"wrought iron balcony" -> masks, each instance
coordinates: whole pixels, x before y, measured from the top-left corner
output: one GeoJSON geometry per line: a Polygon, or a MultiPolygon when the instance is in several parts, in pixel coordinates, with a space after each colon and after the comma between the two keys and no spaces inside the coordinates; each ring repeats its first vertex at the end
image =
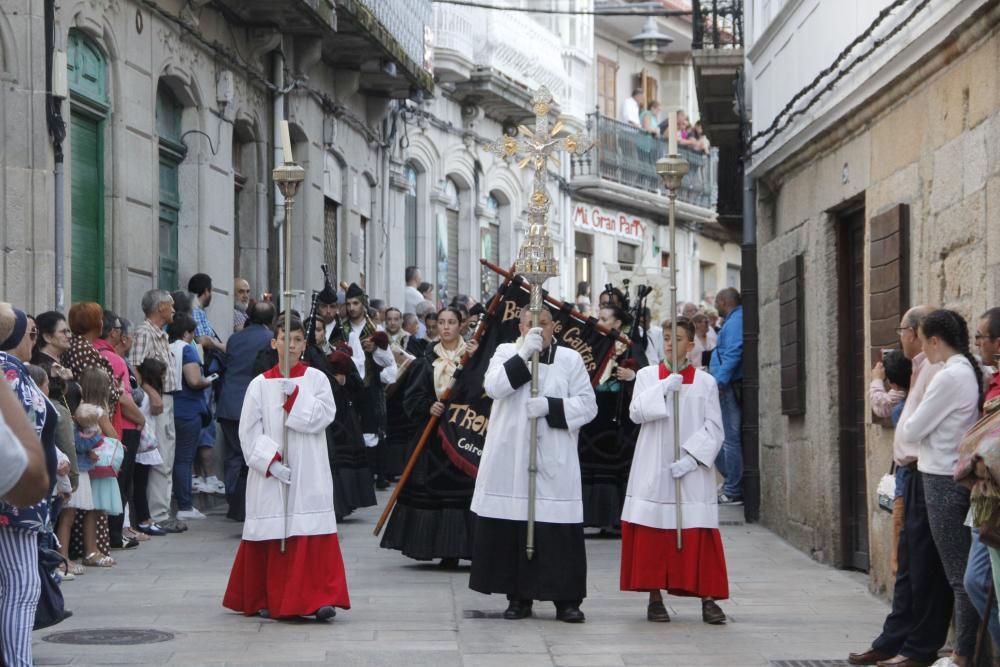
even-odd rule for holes
{"type": "MultiPolygon", "coordinates": [[[[663,184],[655,169],[655,161],[667,154],[667,140],[642,130],[636,126],[603,116],[596,112],[587,115],[587,128],[595,143],[594,149],[585,155],[572,159],[572,177],[592,176],[655,194],[663,194],[663,184]]],[[[678,200],[705,209],[715,209],[718,192],[718,153],[713,147],[708,154],[678,146],[678,153],[688,161],[690,169],[683,181],[678,200]]]]}
{"type": "Polygon", "coordinates": [[[693,33],[692,50],[730,48],[743,48],[744,39],[743,0],[692,0],[692,15],[693,33]]]}

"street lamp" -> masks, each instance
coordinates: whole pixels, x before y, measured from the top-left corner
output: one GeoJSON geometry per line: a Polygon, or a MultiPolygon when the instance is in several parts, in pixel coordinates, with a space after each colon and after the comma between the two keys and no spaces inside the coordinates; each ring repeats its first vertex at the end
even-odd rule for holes
{"type": "MultiPolygon", "coordinates": [[[[676,247],[676,198],[684,177],[689,171],[688,161],[676,153],[676,139],[669,142],[670,154],[656,161],[656,171],[663,181],[669,200],[669,237],[670,253],[669,257],[671,330],[670,334],[671,346],[671,373],[679,372],[677,348],[677,274],[676,247]]],[[[680,460],[681,455],[680,442],[680,392],[672,392],[673,408],[674,461],[680,460]]],[[[677,477],[674,481],[675,499],[677,549],[682,550],[682,534],[681,480],[677,477]]],[[[675,116],[671,116],[670,129],[672,140],[676,135],[676,125],[675,116]]]]}
{"type": "Polygon", "coordinates": [[[644,24],[641,32],[628,40],[629,44],[641,50],[643,58],[648,62],[655,61],[661,50],[666,48],[673,40],[668,36],[660,31],[653,16],[648,16],[644,24]]]}
{"type": "MultiPolygon", "coordinates": [[[[285,348],[280,359],[282,377],[288,378],[291,367],[290,351],[291,321],[291,256],[292,238],[291,227],[295,196],[300,185],[304,179],[305,173],[304,169],[293,161],[286,122],[283,127],[285,152],[285,162],[272,170],[272,178],[284,198],[284,291],[282,297],[282,305],[284,309],[284,324],[285,348]]],[[[283,488],[284,518],[284,527],[280,547],[281,553],[285,552],[288,523],[288,490],[283,488]]],[[[282,460],[287,461],[287,424],[282,428],[282,460]]],[[[287,423],[287,412],[283,410],[283,421],[287,423]]]]}

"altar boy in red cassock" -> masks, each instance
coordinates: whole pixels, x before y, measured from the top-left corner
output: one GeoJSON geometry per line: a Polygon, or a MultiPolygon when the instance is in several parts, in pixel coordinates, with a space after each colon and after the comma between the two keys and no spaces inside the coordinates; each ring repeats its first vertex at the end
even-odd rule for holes
{"type": "Polygon", "coordinates": [[[723,624],[727,618],[714,600],[728,598],[728,579],[721,537],[718,528],[717,481],[714,463],[724,438],[717,386],[712,376],[689,365],[686,357],[694,345],[694,325],[687,319],[677,319],[677,334],[679,373],[673,373],[669,367],[671,352],[670,322],[664,322],[664,357],[669,361],[638,370],[630,410],[631,419],[640,426],[622,517],[621,590],[649,592],[647,620],[667,623],[670,619],[662,600],[661,589],[673,595],[702,598],[702,619],[709,624],[723,624]],[[680,393],[680,459],[674,460],[673,392],[680,393]],[[676,524],[675,478],[681,481],[682,526],[676,524]],[[677,550],[676,529],[682,529],[683,549],[677,550]]]}
{"type": "Polygon", "coordinates": [[[284,332],[284,322],[279,318],[272,346],[282,358],[287,342],[291,359],[296,361],[287,378],[283,377],[279,365],[252,380],[247,391],[240,418],[240,441],[249,469],[246,494],[246,517],[241,541],[223,603],[225,607],[246,614],[275,618],[312,616],[325,621],[335,616],[335,607],[350,608],[346,578],[338,540],[325,428],[334,421],[336,406],[328,379],[322,372],[298,362],[306,345],[301,321],[293,320],[289,332],[284,332]],[[287,447],[282,455],[282,432],[287,426],[287,447]],[[280,546],[282,537],[287,538],[284,553],[280,546]]]}

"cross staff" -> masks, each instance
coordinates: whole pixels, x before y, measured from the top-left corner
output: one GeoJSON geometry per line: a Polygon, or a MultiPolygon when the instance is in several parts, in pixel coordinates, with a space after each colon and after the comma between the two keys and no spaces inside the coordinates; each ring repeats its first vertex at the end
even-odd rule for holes
{"type": "MultiPolygon", "coordinates": [[[[535,115],[535,130],[519,125],[518,137],[504,136],[486,146],[486,150],[505,159],[515,158],[519,160],[518,167],[523,168],[531,164],[534,172],[531,195],[529,201],[529,228],[515,264],[515,272],[521,274],[531,284],[530,309],[532,316],[532,328],[539,327],[542,308],[542,285],[547,278],[558,275],[558,264],[547,228],[547,217],[551,202],[546,186],[548,160],[560,164],[556,151],[563,150],[573,155],[582,155],[594,145],[589,137],[577,134],[558,136],[564,126],[561,121],[550,127],[549,116],[553,100],[551,93],[543,86],[532,96],[532,108],[535,115]]],[[[527,560],[533,559],[537,465],[537,418],[530,419],[529,486],[526,549],[527,560]]],[[[536,351],[531,358],[531,398],[537,397],[539,392],[539,355],[536,351]]]]}

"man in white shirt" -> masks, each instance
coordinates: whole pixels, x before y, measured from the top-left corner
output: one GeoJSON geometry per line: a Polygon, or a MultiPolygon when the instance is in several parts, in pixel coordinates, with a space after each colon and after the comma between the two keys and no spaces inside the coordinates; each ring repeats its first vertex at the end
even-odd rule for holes
{"type": "Polygon", "coordinates": [[[424,299],[418,288],[422,281],[422,275],[419,269],[414,266],[408,266],[405,270],[405,276],[406,284],[404,313],[410,313],[417,314],[417,307],[424,299]]]}
{"type": "Polygon", "coordinates": [[[849,654],[848,663],[854,665],[910,665],[931,664],[937,657],[937,652],[946,640],[951,616],[953,595],[931,534],[922,485],[916,467],[920,442],[909,442],[904,436],[906,422],[915,411],[935,374],[941,370],[942,364],[929,364],[917,333],[922,321],[932,310],[926,306],[917,306],[904,315],[897,330],[904,355],[912,360],[913,376],[908,396],[896,427],[893,450],[894,460],[906,479],[902,499],[902,530],[899,534],[897,552],[898,563],[891,611],[884,623],[882,631],[866,652],[849,654]]]}
{"type": "Polygon", "coordinates": [[[641,126],[640,119],[640,113],[645,103],[645,95],[641,88],[634,88],[630,97],[623,101],[620,121],[637,126],[641,126]]]}

